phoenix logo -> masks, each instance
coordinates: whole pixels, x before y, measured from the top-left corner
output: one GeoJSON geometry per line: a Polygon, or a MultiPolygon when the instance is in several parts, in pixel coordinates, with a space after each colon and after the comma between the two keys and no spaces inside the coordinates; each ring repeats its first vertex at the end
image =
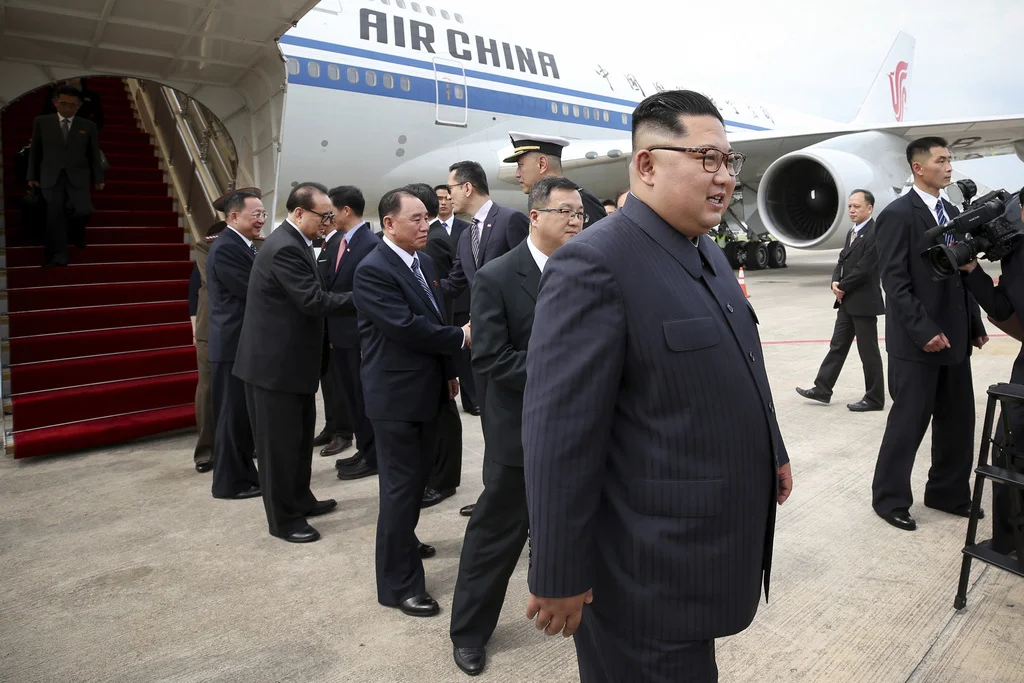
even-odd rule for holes
{"type": "Polygon", "coordinates": [[[904,61],[900,61],[897,65],[895,71],[889,74],[889,78],[892,104],[895,116],[897,122],[902,122],[904,116],[907,96],[905,85],[905,81],[907,76],[908,63],[904,61]]]}

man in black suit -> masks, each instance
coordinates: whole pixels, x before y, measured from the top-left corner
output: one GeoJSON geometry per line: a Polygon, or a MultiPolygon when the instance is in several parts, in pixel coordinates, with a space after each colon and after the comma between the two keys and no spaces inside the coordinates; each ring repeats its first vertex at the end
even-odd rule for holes
{"type": "MultiPolygon", "coordinates": [[[[350,411],[358,450],[353,456],[336,461],[337,477],[342,480],[355,480],[378,474],[375,440],[372,423],[366,415],[363,388],[360,375],[361,361],[357,316],[353,315],[334,316],[327,319],[327,329],[331,346],[330,364],[334,375],[334,382],[344,394],[350,411]]],[[[325,281],[327,290],[339,294],[349,294],[353,291],[354,273],[360,262],[380,244],[380,240],[362,218],[365,206],[365,200],[360,190],[352,186],[339,186],[330,190],[329,194],[335,213],[334,223],[337,233],[329,242],[324,254],[326,262],[325,281]]]]}
{"type": "Polygon", "coordinates": [[[855,336],[863,367],[866,391],[862,400],[848,405],[848,409],[855,412],[877,411],[884,409],[884,387],[883,368],[877,340],[877,316],[885,312],[880,284],[874,222],[871,218],[875,196],[867,190],[858,189],[851,193],[848,203],[848,213],[853,224],[832,277],[831,287],[836,299],[834,306],[838,311],[829,351],[821,365],[813,389],[795,389],[802,397],[828,404],[855,336]]]}
{"type": "Polygon", "coordinates": [[[547,262],[541,280],[528,356],[522,432],[531,547],[528,616],[549,634],[574,634],[581,681],[705,682],[718,680],[713,639],[745,630],[756,613],[762,585],[768,593],[776,505],[786,501],[792,486],[788,457],[777,421],[754,315],[720,249],[706,234],[723,220],[744,157],[731,150],[719,109],[707,97],[691,91],[664,91],[644,99],[633,113],[631,192],[622,209],[566,243],[547,262]]]}
{"type": "Polygon", "coordinates": [[[433,466],[438,417],[443,406],[459,392],[450,355],[470,342],[469,326],[461,328],[445,324],[445,305],[431,258],[422,252],[428,233],[425,206],[404,188],[386,192],[377,208],[384,230],[383,242],[360,263],[355,273],[354,290],[363,358],[362,373],[367,416],[372,420],[377,448],[380,487],[376,545],[377,598],[380,604],[397,607],[410,616],[433,616],[440,608],[426,590],[422,558],[435,555],[435,549],[419,542],[415,533],[421,502],[433,466]]]}
{"type": "Polygon", "coordinates": [[[333,220],[332,205],[322,184],[301,183],[293,189],[287,200],[288,219],[265,239],[254,262],[247,292],[245,313],[233,373],[245,382],[246,403],[252,424],[261,484],[270,534],[292,543],[318,541],[320,533],[307,523],[307,517],[323,514],[337,506],[333,499],[318,501],[310,490],[312,451],[316,417],[315,396],[321,366],[325,316],[351,314],[354,309],[351,295],[325,292],[311,243],[333,220]]]}
{"type": "MultiPolygon", "coordinates": [[[[561,159],[563,148],[569,145],[569,140],[561,137],[515,132],[509,133],[514,149],[512,154],[504,159],[504,163],[517,163],[516,178],[525,194],[529,194],[534,183],[545,177],[562,177],[562,166],[561,159]]],[[[601,200],[584,188],[577,186],[583,200],[586,214],[585,219],[584,230],[606,216],[607,212],[601,200]]]]}
{"type": "Polygon", "coordinates": [[[246,403],[245,386],[242,380],[232,374],[245,313],[250,274],[257,252],[252,240],[259,235],[266,220],[266,212],[259,196],[254,192],[238,191],[228,196],[223,205],[227,226],[211,246],[206,261],[210,327],[209,331],[213,420],[215,427],[212,490],[213,497],[240,499],[260,496],[259,476],[252,460],[254,449],[253,432],[246,403]]]}
{"type": "Polygon", "coordinates": [[[487,264],[477,272],[472,307],[474,341],[473,361],[480,375],[488,378],[487,408],[483,419],[492,438],[485,445],[483,473],[485,486],[466,529],[453,601],[450,633],[456,665],[472,676],[482,672],[486,659],[485,647],[496,626],[509,582],[527,539],[529,524],[523,469],[522,432],[523,393],[526,385],[526,360],[541,272],[549,256],[581,230],[584,205],[576,185],[566,178],[545,177],[532,186],[528,203],[531,235],[511,251],[487,264]]]}
{"type": "Polygon", "coordinates": [[[101,191],[104,187],[104,174],[98,140],[98,130],[92,122],[77,115],[81,104],[81,96],[78,90],[66,85],[58,88],[53,102],[58,113],[36,117],[34,124],[29,156],[28,185],[40,188],[47,203],[47,233],[43,267],[68,265],[68,244],[69,236],[77,248],[85,248],[85,228],[93,209],[91,201],[91,187],[101,191]],[[65,217],[68,204],[72,213],[70,224],[65,217]]]}
{"type": "MultiPolygon", "coordinates": [[[[454,215],[451,195],[447,184],[434,186],[435,195],[438,201],[438,213],[435,221],[431,223],[427,250],[436,241],[445,238],[450,246],[450,262],[446,266],[434,255],[434,260],[442,279],[447,277],[455,260],[461,235],[470,226],[467,222],[454,215]]],[[[471,364],[471,353],[468,348],[457,353],[455,358],[456,368],[460,382],[460,393],[463,410],[471,415],[480,416],[482,412],[476,398],[477,394],[471,364]]],[[[454,300],[449,308],[455,325],[462,326],[469,322],[470,294],[469,288],[454,300]]],[[[448,249],[439,243],[435,249],[444,252],[443,259],[448,255],[448,249]]]]}
{"type": "Polygon", "coordinates": [[[893,401],[877,459],[872,488],[874,511],[889,523],[903,530],[916,530],[916,523],[909,510],[913,502],[910,479],[916,453],[931,421],[932,425],[932,461],[924,498],[925,506],[967,517],[971,502],[970,480],[974,447],[975,409],[970,360],[972,344],[980,349],[988,340],[977,304],[959,276],[935,281],[921,255],[931,245],[941,243],[945,236],[930,241],[923,238],[926,231],[955,217],[959,212],[941,197],[941,189],[950,183],[952,170],[947,142],[935,136],[912,141],[905,152],[913,173],[914,187],[883,209],[877,221],[877,244],[882,284],[886,294],[886,340],[890,394],[893,401]]]}
{"type": "MultiPolygon", "coordinates": [[[[472,161],[462,161],[451,165],[448,185],[455,213],[471,217],[470,225],[460,236],[455,262],[448,277],[441,280],[441,287],[446,298],[453,301],[467,291],[471,291],[477,270],[491,260],[509,251],[525,239],[529,231],[529,222],[525,215],[516,210],[495,204],[490,198],[486,175],[481,165],[472,161]]],[[[478,392],[476,405],[485,410],[486,383],[483,378],[474,375],[474,383],[478,392]]],[[[467,505],[460,509],[460,515],[469,516],[472,512],[474,505],[467,505]]]]}

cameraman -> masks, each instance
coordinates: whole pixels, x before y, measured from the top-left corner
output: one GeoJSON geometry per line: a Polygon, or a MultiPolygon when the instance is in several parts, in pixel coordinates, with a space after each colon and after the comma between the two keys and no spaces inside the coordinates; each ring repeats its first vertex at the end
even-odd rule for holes
{"type": "MultiPolygon", "coordinates": [[[[967,275],[965,282],[982,308],[997,322],[1003,322],[1011,318],[1016,311],[1024,311],[1024,248],[1018,247],[1001,261],[1002,274],[998,285],[994,285],[992,278],[987,275],[975,259],[961,268],[967,275]]],[[[1006,555],[1013,551],[1013,531],[1010,521],[1010,498],[1012,491],[1007,485],[993,482],[993,527],[992,550],[1006,555]]],[[[1008,450],[1019,458],[1023,456],[1010,439],[1004,446],[993,450],[993,464],[997,467],[1007,467],[1008,450]]],[[[1024,406],[1016,405],[1010,409],[1009,419],[1012,435],[1024,434],[1024,406]]],[[[1024,385],[1024,344],[1011,370],[1010,383],[1024,385]]],[[[1018,194],[1019,201],[1024,206],[1024,188],[1018,194]]],[[[1020,217],[1024,222],[1024,208],[1022,208],[1020,217]]],[[[999,432],[996,441],[1001,440],[999,432]]]]}

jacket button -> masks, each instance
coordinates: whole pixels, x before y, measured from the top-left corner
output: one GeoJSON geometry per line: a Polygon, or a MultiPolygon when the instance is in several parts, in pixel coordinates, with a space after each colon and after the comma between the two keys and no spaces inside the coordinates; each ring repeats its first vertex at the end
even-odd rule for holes
{"type": "Polygon", "coordinates": [[[756,357],[753,351],[750,351],[749,353],[749,357],[751,361],[752,362],[756,362],[756,357]]]}
{"type": "Polygon", "coordinates": [[[770,402],[768,407],[770,412],[773,413],[775,412],[774,404],[770,402]]]}
{"type": "Polygon", "coordinates": [[[728,302],[726,307],[729,312],[732,313],[734,312],[734,308],[732,304],[728,302]]]}

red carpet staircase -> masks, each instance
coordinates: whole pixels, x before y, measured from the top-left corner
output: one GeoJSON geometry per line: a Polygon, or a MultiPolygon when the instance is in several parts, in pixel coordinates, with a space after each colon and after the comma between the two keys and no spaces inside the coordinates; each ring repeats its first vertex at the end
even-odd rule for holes
{"type": "Polygon", "coordinates": [[[195,425],[194,402],[197,374],[187,300],[191,263],[187,246],[150,138],[138,124],[127,87],[120,78],[93,78],[87,85],[101,97],[106,123],[99,142],[110,163],[104,191],[93,193],[95,211],[87,231],[87,249],[70,248],[70,266],[40,269],[44,250],[19,228],[21,218],[19,208],[26,184],[16,173],[16,152],[30,141],[32,120],[41,112],[46,90],[27,95],[3,111],[2,125],[6,239],[6,280],[9,334],[9,363],[3,375],[10,392],[3,395],[8,430],[14,430],[6,450],[21,458],[99,447],[195,425]]]}

